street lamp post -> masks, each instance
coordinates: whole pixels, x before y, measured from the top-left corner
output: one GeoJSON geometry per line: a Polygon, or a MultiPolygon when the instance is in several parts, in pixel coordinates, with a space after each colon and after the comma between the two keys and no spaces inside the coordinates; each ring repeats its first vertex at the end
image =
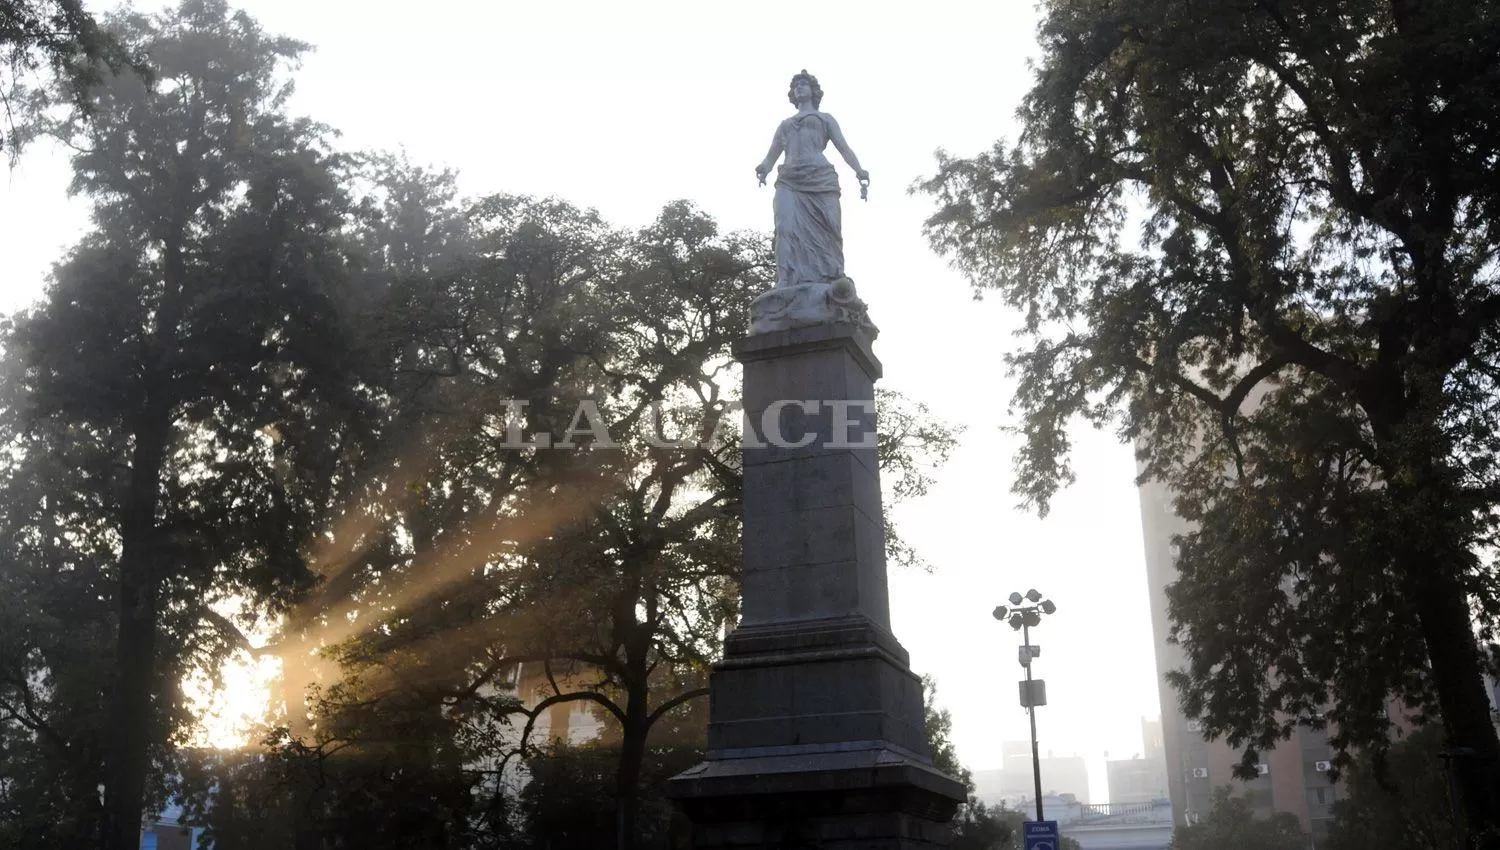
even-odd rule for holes
{"type": "Polygon", "coordinates": [[[1029,589],[1026,594],[1013,593],[1008,597],[1013,607],[997,606],[993,613],[995,619],[1008,622],[1012,628],[1023,632],[1023,644],[1019,652],[1020,662],[1026,673],[1026,678],[1021,684],[1021,703],[1029,713],[1037,822],[1044,821],[1043,800],[1035,708],[1046,703],[1044,681],[1032,678],[1031,661],[1040,655],[1040,648],[1029,641],[1029,628],[1040,623],[1041,616],[1054,613],[1057,606],[1034,589],[1029,589]]]}

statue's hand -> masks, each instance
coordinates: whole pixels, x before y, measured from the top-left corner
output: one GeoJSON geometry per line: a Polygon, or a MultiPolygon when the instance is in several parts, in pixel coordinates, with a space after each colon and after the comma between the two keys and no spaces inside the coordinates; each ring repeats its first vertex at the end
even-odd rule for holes
{"type": "Polygon", "coordinates": [[[862,200],[867,200],[868,196],[868,190],[870,183],[870,176],[868,170],[859,170],[856,174],[860,189],[860,196],[862,200]]]}
{"type": "Polygon", "coordinates": [[[765,186],[769,169],[764,164],[756,166],[755,171],[760,186],[765,186]]]}

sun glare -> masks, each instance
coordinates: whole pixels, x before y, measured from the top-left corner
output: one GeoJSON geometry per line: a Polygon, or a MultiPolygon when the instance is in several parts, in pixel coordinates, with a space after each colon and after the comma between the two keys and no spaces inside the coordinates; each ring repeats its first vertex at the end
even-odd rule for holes
{"type": "Polygon", "coordinates": [[[259,731],[271,717],[272,687],[281,672],[281,658],[269,655],[256,658],[242,651],[226,662],[222,671],[221,687],[215,689],[207,673],[198,673],[188,677],[184,685],[189,704],[198,717],[198,722],[190,734],[189,746],[219,749],[239,749],[255,744],[259,731]]]}

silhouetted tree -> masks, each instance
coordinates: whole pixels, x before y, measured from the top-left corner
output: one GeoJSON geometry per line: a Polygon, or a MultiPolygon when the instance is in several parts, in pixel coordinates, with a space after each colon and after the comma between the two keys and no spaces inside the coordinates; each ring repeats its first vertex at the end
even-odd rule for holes
{"type": "Polygon", "coordinates": [[[1453,801],[1451,797],[1448,772],[1442,758],[1442,729],[1435,725],[1422,728],[1392,745],[1388,753],[1359,756],[1341,777],[1332,811],[1334,817],[1325,846],[1331,850],[1445,850],[1454,847],[1453,801]]]}
{"type": "Polygon", "coordinates": [[[81,0],[0,0],[0,110],[5,116],[5,132],[0,133],[0,147],[13,158],[31,134],[37,131],[41,110],[54,98],[80,106],[87,103],[90,89],[105,82],[110,75],[128,70],[148,76],[150,72],[140,57],[130,56],[121,43],[109,35],[85,9],[81,0]]]}
{"type": "MultiPolygon", "coordinates": [[[[357,677],[352,703],[420,691],[433,712],[461,709],[492,724],[512,705],[491,697],[516,665],[543,672],[544,687],[516,714],[517,749],[488,757],[545,758],[530,750],[533,721],[560,706],[587,703],[618,729],[612,802],[617,846],[642,841],[641,798],[652,735],[706,693],[706,669],[737,609],[740,529],[738,431],[728,349],[743,333],[749,298],[769,284],[770,255],[763,235],[721,234],[712,220],[685,203],[669,205],[655,223],[634,233],[610,228],[593,213],[559,202],[500,196],[455,203],[450,178],[397,165],[387,170],[370,199],[373,290],[371,340],[383,340],[382,453],[315,560],[325,582],[293,614],[277,651],[301,665],[311,649],[339,662],[324,675],[357,677]],[[574,448],[518,448],[523,439],[574,448]]],[[[879,448],[901,494],[921,491],[930,467],[913,457],[939,463],[954,444],[953,431],[895,395],[882,411],[902,427],[879,448]]],[[[300,704],[305,679],[289,683],[288,706],[300,704]]],[[[318,736],[338,725],[320,721],[318,736]]]]}
{"type": "Polygon", "coordinates": [[[1215,790],[1209,812],[1201,822],[1175,828],[1169,850],[1306,850],[1307,840],[1295,815],[1284,812],[1275,813],[1268,818],[1257,817],[1244,799],[1232,794],[1228,788],[1222,786],[1215,790]]]}
{"type": "MultiPolygon", "coordinates": [[[[152,776],[185,721],[179,682],[190,669],[216,669],[218,660],[243,646],[244,638],[214,605],[284,606],[311,580],[299,550],[326,508],[361,405],[345,368],[337,303],[346,265],[339,238],[345,208],[318,125],[288,117],[281,109],[290,90],[281,73],[304,47],[265,35],[251,19],[209,0],[156,15],[124,13],[109,24],[125,50],[152,55],[160,72],[150,79],[123,74],[90,91],[88,101],[50,129],[74,147],[75,188],[93,201],[95,229],[58,265],[41,305],[15,318],[4,344],[11,366],[17,495],[46,486],[39,499],[14,505],[16,561],[88,586],[89,627],[110,631],[105,665],[91,674],[103,707],[94,710],[92,733],[80,733],[80,748],[104,760],[102,848],[136,848],[152,776]],[[80,468],[64,470],[47,460],[54,451],[79,456],[80,468]]],[[[72,676],[66,656],[46,656],[71,644],[28,630],[19,637],[25,678],[8,680],[21,699],[67,708],[49,677],[72,676]]],[[[67,619],[76,613],[54,606],[44,616],[67,619]]],[[[59,757],[73,759],[71,735],[59,757]]]]}
{"type": "Polygon", "coordinates": [[[1500,749],[1482,680],[1485,664],[1474,632],[1492,635],[1500,608],[1495,568],[1500,357],[1500,183],[1495,178],[1500,126],[1500,7],[1493,3],[1281,0],[1082,2],[1045,2],[1036,82],[1022,106],[1020,139],[974,159],[941,158],[939,173],[924,185],[941,206],[927,225],[932,242],[980,287],[995,289],[1024,315],[1029,346],[1011,356],[1026,442],[1017,459],[1017,492],[1040,509],[1070,476],[1065,425],[1076,416],[1112,427],[1137,446],[1147,476],[1170,484],[1192,529],[1180,539],[1170,609],[1188,668],[1171,674],[1188,714],[1244,752],[1241,773],[1298,725],[1331,729],[1336,762],[1347,766],[1352,750],[1384,747],[1390,726],[1383,708],[1392,694],[1442,723],[1451,747],[1473,754],[1456,765],[1468,821],[1500,844],[1500,749]]]}

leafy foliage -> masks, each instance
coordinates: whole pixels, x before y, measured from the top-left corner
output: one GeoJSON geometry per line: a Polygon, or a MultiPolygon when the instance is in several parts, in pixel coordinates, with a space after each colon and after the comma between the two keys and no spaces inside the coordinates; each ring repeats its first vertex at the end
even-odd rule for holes
{"type": "Polygon", "coordinates": [[[1453,811],[1447,770],[1442,758],[1442,737],[1439,729],[1432,726],[1420,729],[1394,744],[1386,754],[1358,758],[1341,779],[1338,799],[1332,806],[1334,820],[1325,846],[1333,850],[1447,850],[1455,845],[1453,811]]]}
{"type": "Polygon", "coordinates": [[[1396,695],[1421,717],[1439,716],[1451,743],[1477,753],[1458,767],[1470,825],[1500,829],[1500,751],[1481,680],[1485,665],[1473,634],[1493,635],[1500,612],[1495,566],[1500,358],[1500,183],[1496,183],[1500,9],[1495,3],[1260,0],[1205,4],[1176,0],[1055,0],[1044,5],[1043,58],[1022,109],[1019,140],[972,159],[940,158],[939,173],[924,185],[941,206],[927,225],[932,242],[981,288],[993,288],[1023,313],[1026,347],[1010,355],[1026,442],[1017,459],[1017,493],[1040,509],[1071,478],[1065,425],[1076,416],[1113,428],[1138,447],[1145,475],[1168,483],[1192,529],[1178,541],[1179,580],[1169,591],[1174,638],[1187,650],[1188,667],[1171,675],[1189,715],[1202,718],[1206,732],[1245,749],[1241,772],[1299,725],[1328,729],[1342,766],[1356,748],[1380,749],[1390,730],[1384,704],[1396,695]]]}
{"type": "Polygon", "coordinates": [[[338,714],[338,729],[313,742],[291,737],[283,727],[271,731],[260,747],[236,751],[198,751],[187,756],[173,791],[186,805],[187,818],[205,828],[205,839],[220,850],[247,850],[262,847],[393,850],[414,846],[471,850],[514,847],[513,800],[498,783],[496,775],[470,760],[475,752],[500,746],[496,741],[479,741],[428,705],[409,698],[404,701],[383,700],[378,709],[338,714]]]}
{"type": "Polygon", "coordinates": [[[975,788],[971,772],[959,762],[955,746],[951,740],[952,720],[948,710],[939,706],[936,700],[936,681],[930,676],[922,676],[924,703],[924,728],[934,767],[961,782],[972,799],[975,788]]]}
{"type": "MultiPolygon", "coordinates": [[[[628,845],[665,837],[671,828],[654,784],[702,746],[707,666],[737,614],[741,488],[731,343],[742,334],[750,298],[769,284],[772,264],[764,235],[721,232],[709,216],[681,201],[640,230],[614,228],[592,211],[553,199],[460,196],[455,176],[389,156],[334,153],[327,128],[285,112],[302,43],[271,35],[220,0],[189,0],[159,15],[124,11],[106,22],[120,51],[152,57],[154,74],[101,79],[73,108],[46,113],[45,129],[74,147],[75,189],[94,203],[94,227],[58,265],[42,303],[5,323],[0,402],[0,760],[0,845],[121,850],[139,843],[139,815],[175,796],[221,848],[518,848],[573,816],[553,803],[587,793],[611,807],[606,840],[628,845]],[[238,753],[195,752],[185,678],[270,654],[282,659],[284,709],[259,746],[238,753]],[[551,709],[586,703],[606,719],[606,738],[572,750],[530,740],[536,721],[551,709]],[[517,447],[511,434],[573,445],[567,451],[517,447]],[[275,632],[270,646],[251,647],[253,632],[275,632]],[[519,797],[510,783],[523,774],[535,780],[519,797]]],[[[882,394],[880,460],[897,498],[922,494],[957,433],[903,397],[882,394]]],[[[918,560],[891,532],[892,560],[918,560]]]]}
{"type": "Polygon", "coordinates": [[[1208,815],[1199,823],[1176,827],[1168,850],[1305,850],[1307,840],[1295,815],[1280,811],[1267,818],[1257,817],[1246,800],[1232,794],[1227,787],[1216,788],[1208,815]]]}
{"type": "MultiPolygon", "coordinates": [[[[933,417],[928,407],[894,390],[877,388],[875,397],[879,425],[876,450],[887,501],[892,504],[926,495],[932,482],[931,472],[945,464],[956,447],[964,428],[933,417]]],[[[930,565],[903,539],[887,515],[884,519],[886,562],[904,568],[930,569],[930,565]]]]}
{"type": "Polygon", "coordinates": [[[105,847],[138,844],[140,809],[161,801],[162,781],[187,720],[180,682],[193,669],[217,670],[220,660],[244,648],[244,636],[219,609],[236,601],[275,612],[311,581],[298,550],[328,503],[360,402],[345,382],[336,304],[346,262],[336,240],[344,204],[317,126],[285,117],[281,71],[302,48],[294,42],[265,38],[250,20],[219,3],[192,3],[159,16],[127,14],[110,23],[121,45],[156,56],[161,72],[157,77],[115,76],[51,129],[76,148],[74,186],[94,199],[96,228],[58,265],[42,304],[12,320],[6,336],[12,440],[7,473],[12,482],[7,559],[41,580],[24,599],[45,605],[31,619],[91,613],[90,626],[58,640],[39,628],[22,628],[5,657],[19,667],[6,677],[7,690],[39,727],[81,708],[91,727],[34,738],[33,746],[62,748],[50,757],[73,766],[67,780],[78,817],[106,817],[105,847]],[[71,656],[85,637],[104,664],[78,665],[71,656]],[[45,587],[58,574],[77,587],[71,599],[45,587]],[[96,809],[100,779],[105,789],[105,810],[96,809]]]}
{"type": "Polygon", "coordinates": [[[1022,815],[1015,812],[1010,812],[1002,807],[990,807],[972,796],[956,813],[953,827],[952,850],[1010,850],[1020,840],[1022,815]]]}
{"type": "MultiPolygon", "coordinates": [[[[541,850],[594,850],[615,845],[617,833],[616,774],[621,755],[619,748],[599,741],[576,746],[555,742],[528,762],[529,781],[520,790],[518,810],[525,821],[525,847],[541,850]]],[[[701,761],[703,752],[700,746],[654,746],[647,749],[641,771],[642,796],[638,830],[641,847],[688,847],[686,840],[690,826],[675,804],[660,795],[667,779],[701,761]]]]}
{"type": "Polygon", "coordinates": [[[25,141],[38,130],[40,112],[54,99],[85,105],[91,88],[105,83],[108,75],[129,71],[149,78],[150,70],[139,56],[131,56],[122,44],[105,31],[79,0],[0,0],[0,111],[4,112],[6,133],[0,133],[0,146],[14,159],[25,141]],[[49,78],[31,79],[43,69],[50,74],[49,78]]]}
{"type": "MultiPolygon", "coordinates": [[[[721,234],[712,220],[686,203],[670,204],[653,224],[633,233],[610,228],[596,214],[559,201],[499,196],[459,201],[452,176],[380,157],[368,163],[356,241],[368,248],[365,343],[377,405],[378,448],[313,559],[323,583],[291,613],[276,651],[285,659],[292,735],[320,748],[334,743],[344,716],[410,700],[490,730],[514,713],[518,738],[512,751],[473,749],[468,758],[507,768],[517,756],[530,768],[541,758],[530,738],[535,721],[562,706],[583,703],[601,712],[618,731],[617,757],[613,799],[624,841],[643,841],[642,792],[652,736],[686,717],[706,689],[706,667],[737,612],[740,494],[736,407],[729,391],[729,345],[742,334],[749,299],[768,284],[769,248],[759,235],[721,234]],[[495,696],[518,668],[541,683],[519,706],[495,696]],[[305,717],[304,688],[343,681],[305,717]],[[524,448],[523,440],[564,449],[524,448]]],[[[883,446],[881,461],[900,465],[899,486],[919,490],[953,444],[952,431],[894,395],[887,408],[910,434],[883,446]]]]}
{"type": "MultiPolygon", "coordinates": [[[[372,242],[397,248],[370,265],[375,294],[369,336],[381,380],[380,448],[323,549],[321,587],[292,613],[279,651],[299,660],[325,646],[324,680],[343,684],[317,707],[317,746],[330,744],[349,715],[392,710],[404,701],[492,727],[518,706],[495,698],[497,683],[517,667],[545,669],[553,690],[528,710],[517,753],[525,756],[532,721],[556,704],[587,700],[624,726],[615,798],[632,836],[647,735],[666,715],[703,693],[700,670],[734,608],[738,536],[737,446],[716,434],[728,408],[719,385],[729,345],[744,323],[732,320],[760,279],[762,239],[719,235],[711,220],[684,204],[670,206],[656,224],[636,234],[614,231],[593,214],[556,201],[491,196],[450,208],[449,178],[386,162],[371,199],[372,242]],[[659,448],[638,435],[643,426],[687,429],[693,448],[659,448]],[[507,441],[507,408],[511,412],[526,436],[573,449],[524,449],[507,441]],[[589,402],[603,431],[591,433],[576,411],[589,402]]],[[[288,706],[298,706],[319,671],[289,672],[288,706]]],[[[504,763],[498,745],[469,754],[469,759],[504,763]]],[[[312,731],[293,713],[298,737],[312,731]]]]}
{"type": "MultiPolygon", "coordinates": [[[[589,750],[618,756],[612,794],[625,841],[647,840],[643,792],[652,736],[689,715],[695,700],[706,694],[706,668],[738,610],[740,476],[734,398],[726,392],[730,344],[740,336],[749,299],[768,284],[769,255],[763,237],[719,233],[712,220],[685,204],[670,205],[653,225],[632,234],[608,228],[595,214],[558,202],[496,196],[452,205],[451,179],[387,162],[372,194],[372,230],[394,223],[371,242],[426,247],[374,272],[402,309],[373,307],[373,315],[398,317],[396,326],[375,325],[371,338],[393,340],[385,350],[383,460],[330,541],[325,584],[293,614],[287,657],[298,658],[320,645],[339,644],[328,676],[360,679],[353,702],[416,690],[450,710],[515,713],[520,738],[513,753],[474,754],[506,765],[518,755],[530,769],[547,756],[532,749],[535,721],[561,706],[586,703],[620,731],[617,746],[589,750]],[[517,667],[542,672],[524,707],[497,705],[486,694],[517,667]],[[520,449],[521,439],[579,446],[571,450],[520,449]],[[446,234],[441,240],[406,230],[413,221],[446,234]]],[[[886,407],[911,435],[884,445],[881,460],[900,466],[900,487],[924,488],[929,463],[940,462],[953,443],[951,431],[894,395],[886,407]]]]}

